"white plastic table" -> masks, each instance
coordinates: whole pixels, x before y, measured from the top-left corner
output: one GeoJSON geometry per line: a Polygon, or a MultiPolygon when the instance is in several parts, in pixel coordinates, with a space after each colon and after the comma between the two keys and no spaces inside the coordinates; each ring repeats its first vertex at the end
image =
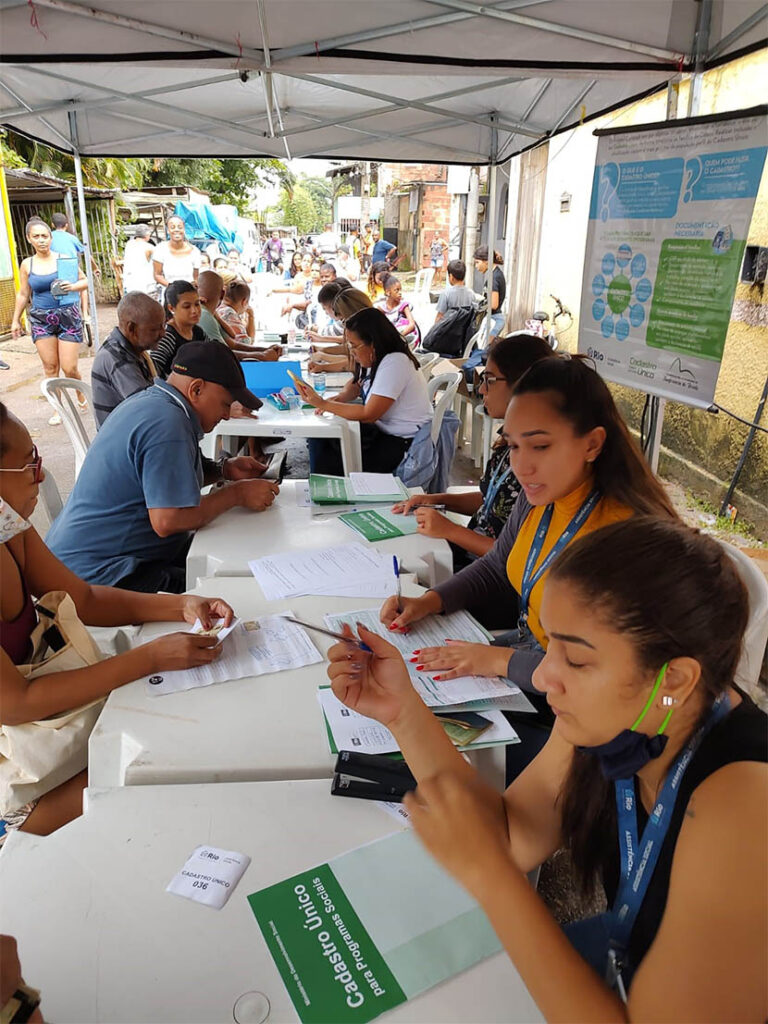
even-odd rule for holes
{"type": "MultiPolygon", "coordinates": [[[[342,523],[336,515],[312,515],[309,508],[297,505],[297,496],[306,481],[287,480],[282,483],[279,496],[270,508],[258,514],[241,508],[231,510],[196,532],[187,556],[187,588],[193,588],[200,577],[221,576],[250,576],[248,561],[281,551],[329,547],[358,542],[366,546],[368,542],[342,523]]],[[[423,586],[432,587],[449,579],[453,572],[453,557],[448,541],[413,535],[375,542],[375,548],[397,556],[406,572],[414,573],[423,586]]]]}
{"type": "Polygon", "coordinates": [[[210,432],[205,435],[200,445],[203,454],[212,459],[218,458],[224,437],[298,437],[335,439],[340,442],[344,474],[362,471],[362,461],[359,423],[327,414],[317,416],[313,410],[291,410],[281,412],[266,402],[254,417],[235,418],[221,422],[210,432]]]}
{"type": "MultiPolygon", "coordinates": [[[[317,697],[317,686],[328,683],[326,661],[295,670],[245,678],[161,696],[150,696],[142,679],[112,691],[89,740],[89,784],[94,787],[331,778],[336,756],[330,753],[325,725],[317,697]]],[[[356,598],[305,597],[266,602],[254,578],[220,578],[200,580],[194,592],[228,601],[240,617],[250,619],[288,609],[304,620],[322,625],[325,613],[375,606],[382,602],[356,598]]],[[[471,760],[489,782],[501,790],[504,783],[504,747],[473,751],[471,760]]],[[[143,627],[140,636],[148,639],[180,627],[176,624],[154,623],[143,627]]],[[[311,638],[322,654],[336,641],[314,633],[311,638]]],[[[423,592],[407,581],[403,585],[404,594],[423,592]]]]}
{"type": "MultiPolygon", "coordinates": [[[[87,814],[46,838],[15,832],[10,835],[0,858],[0,910],[4,932],[16,936],[25,980],[41,991],[44,1018],[63,1024],[137,1024],[141,1022],[220,1024],[233,1021],[233,1005],[242,994],[256,990],[267,996],[270,1004],[269,1024],[298,1019],[246,899],[246,895],[398,829],[396,821],[368,802],[330,797],[327,781],[146,787],[86,792],[87,814]],[[226,906],[218,911],[165,892],[165,887],[195,847],[204,843],[248,854],[252,861],[226,906]]],[[[397,1022],[539,1022],[542,1017],[510,960],[501,952],[380,1018],[397,1022]]]]}

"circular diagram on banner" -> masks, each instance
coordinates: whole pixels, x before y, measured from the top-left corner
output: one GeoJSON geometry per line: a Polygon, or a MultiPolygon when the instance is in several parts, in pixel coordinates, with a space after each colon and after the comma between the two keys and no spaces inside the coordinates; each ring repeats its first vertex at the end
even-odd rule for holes
{"type": "Polygon", "coordinates": [[[614,337],[619,341],[625,341],[629,336],[631,330],[640,328],[646,319],[646,306],[652,294],[653,288],[650,279],[646,277],[647,259],[643,253],[633,253],[631,246],[623,242],[614,252],[605,252],[601,260],[601,272],[593,276],[591,288],[594,299],[591,310],[593,320],[600,324],[600,331],[604,339],[614,337]]]}

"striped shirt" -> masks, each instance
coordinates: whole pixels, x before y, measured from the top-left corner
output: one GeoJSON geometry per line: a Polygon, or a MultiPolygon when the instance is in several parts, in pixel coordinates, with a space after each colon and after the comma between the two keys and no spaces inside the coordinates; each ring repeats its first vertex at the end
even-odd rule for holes
{"type": "Polygon", "coordinates": [[[113,409],[129,396],[151,385],[154,378],[151,366],[144,354],[136,351],[118,328],[115,327],[98,351],[94,359],[91,375],[94,415],[99,429],[113,409]]]}
{"type": "Polygon", "coordinates": [[[198,325],[194,325],[191,339],[184,338],[172,324],[168,323],[163,337],[153,352],[152,356],[158,373],[164,380],[170,372],[173,361],[179,348],[188,341],[200,341],[211,340],[202,328],[198,325]]]}

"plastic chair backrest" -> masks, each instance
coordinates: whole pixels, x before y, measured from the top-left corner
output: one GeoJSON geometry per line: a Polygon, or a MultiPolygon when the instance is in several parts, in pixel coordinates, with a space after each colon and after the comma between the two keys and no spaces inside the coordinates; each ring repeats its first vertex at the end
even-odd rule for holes
{"type": "Polygon", "coordinates": [[[485,340],[487,337],[487,317],[483,319],[480,327],[472,336],[469,340],[464,350],[463,359],[466,360],[470,357],[475,347],[482,349],[485,347],[485,340]]]}
{"type": "Polygon", "coordinates": [[[44,468],[45,475],[40,484],[39,491],[40,498],[49,520],[49,523],[53,523],[62,510],[63,503],[58,486],[52,473],[49,469],[44,468]]]}
{"type": "Polygon", "coordinates": [[[41,392],[56,411],[60,415],[65,429],[74,449],[75,463],[75,479],[78,476],[91,442],[83,420],[77,408],[77,402],[73,392],[79,391],[85,395],[89,403],[89,409],[92,410],[93,402],[91,385],[85,382],[68,378],[48,378],[41,381],[41,392]]]}
{"type": "Polygon", "coordinates": [[[420,365],[421,371],[427,381],[429,381],[431,367],[439,361],[440,357],[438,353],[423,353],[415,352],[414,354],[420,365]]]}
{"type": "Polygon", "coordinates": [[[424,295],[428,296],[435,272],[433,267],[420,269],[417,273],[414,286],[414,296],[424,295]]]}
{"type": "Polygon", "coordinates": [[[737,547],[721,541],[724,547],[736,566],[748,592],[750,609],[748,623],[744,638],[742,655],[736,673],[736,683],[753,695],[757,692],[760,672],[768,641],[768,581],[755,561],[737,547]]]}
{"type": "Polygon", "coordinates": [[[434,412],[431,433],[432,443],[437,444],[443,419],[447,409],[451,407],[461,380],[461,372],[457,372],[440,374],[432,378],[427,385],[429,397],[434,407],[434,412]],[[438,399],[437,394],[441,388],[445,389],[438,399]]]}

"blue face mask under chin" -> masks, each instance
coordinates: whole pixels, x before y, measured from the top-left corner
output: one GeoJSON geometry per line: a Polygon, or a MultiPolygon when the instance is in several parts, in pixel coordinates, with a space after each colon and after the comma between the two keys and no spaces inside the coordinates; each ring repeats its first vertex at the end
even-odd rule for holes
{"type": "Polygon", "coordinates": [[[649,698],[643,710],[631,728],[623,730],[611,740],[605,743],[590,747],[578,747],[580,751],[594,755],[598,760],[604,777],[610,781],[630,777],[635,774],[651,760],[659,757],[665,748],[669,738],[663,734],[674,710],[670,710],[656,734],[652,737],[636,731],[642,722],[650,708],[662,683],[668,666],[668,662],[661,667],[649,698]]]}

